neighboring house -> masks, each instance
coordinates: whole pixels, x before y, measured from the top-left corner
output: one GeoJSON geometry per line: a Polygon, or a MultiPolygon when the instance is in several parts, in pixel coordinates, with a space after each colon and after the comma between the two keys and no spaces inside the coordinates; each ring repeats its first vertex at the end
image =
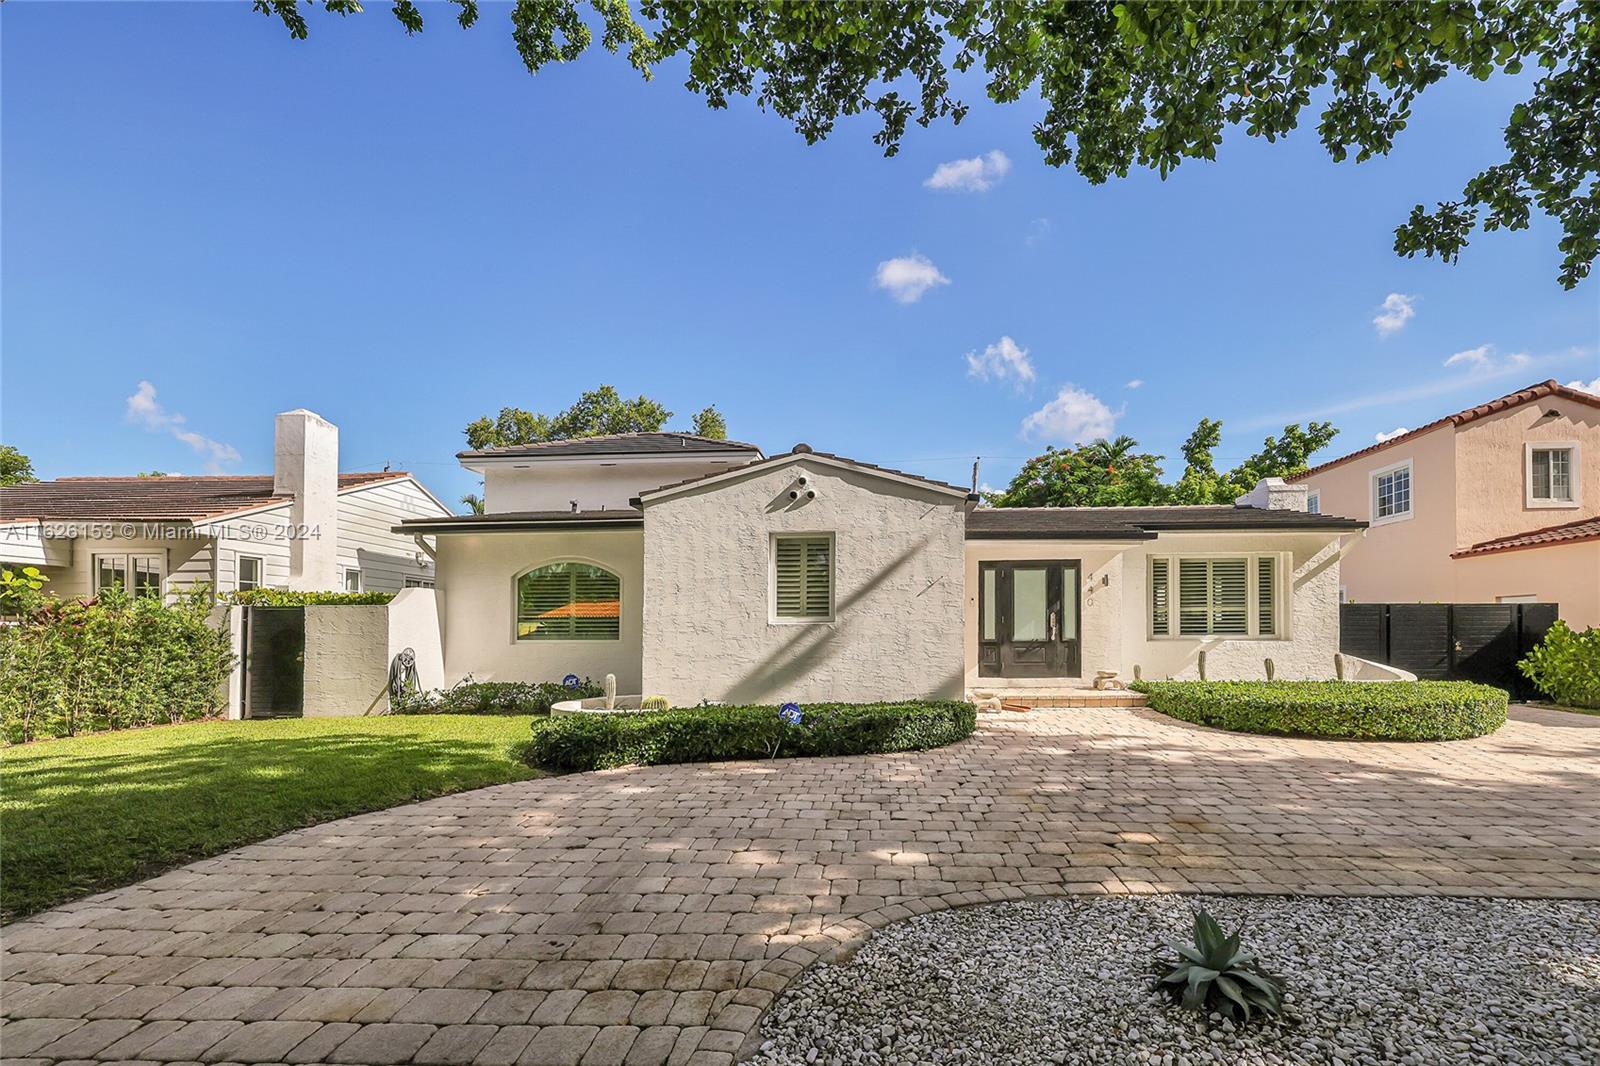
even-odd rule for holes
{"type": "Polygon", "coordinates": [[[432,561],[412,537],[392,531],[397,522],[452,513],[407,472],[338,473],[338,429],[312,412],[301,410],[276,416],[274,474],[256,476],[72,477],[0,488],[0,563],[36,565],[51,579],[45,590],[59,597],[88,596],[116,582],[135,592],[169,593],[204,583],[223,593],[258,587],[310,590],[393,590],[434,584],[432,561]]]}
{"type": "Polygon", "coordinates": [[[1265,481],[1245,505],[1183,508],[985,509],[963,488],[797,446],[770,458],[753,446],[674,433],[645,433],[466,452],[458,458],[485,478],[484,514],[410,520],[396,530],[436,540],[445,677],[541,680],[615,673],[622,692],[664,695],[677,704],[714,700],[862,700],[1087,687],[1100,669],[1152,677],[1193,676],[1203,649],[1211,677],[1262,677],[1269,657],[1282,677],[1331,677],[1338,644],[1339,559],[1364,522],[1305,512],[1305,489],[1265,481]]]}
{"type": "Polygon", "coordinates": [[[1313,468],[1290,481],[1308,488],[1312,508],[1368,520],[1369,535],[1345,557],[1343,568],[1344,598],[1360,602],[1551,602],[1559,604],[1561,617],[1578,629],[1600,625],[1600,397],[1550,380],[1440,419],[1399,436],[1313,468]]]}

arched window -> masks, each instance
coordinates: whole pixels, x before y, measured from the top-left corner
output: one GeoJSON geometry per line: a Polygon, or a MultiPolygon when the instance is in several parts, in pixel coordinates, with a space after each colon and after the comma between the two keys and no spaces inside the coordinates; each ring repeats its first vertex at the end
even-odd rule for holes
{"type": "Polygon", "coordinates": [[[537,568],[517,578],[516,639],[522,640],[619,640],[620,604],[620,583],[617,575],[597,566],[578,562],[560,562],[537,568]]]}

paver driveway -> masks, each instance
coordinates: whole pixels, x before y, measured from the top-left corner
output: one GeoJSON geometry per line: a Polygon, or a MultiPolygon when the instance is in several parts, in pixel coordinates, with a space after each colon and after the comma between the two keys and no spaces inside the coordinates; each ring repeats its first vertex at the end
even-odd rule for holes
{"type": "Polygon", "coordinates": [[[986,718],[971,741],[918,755],[638,769],[501,786],[302,830],[8,927],[0,1049],[9,1058],[389,1063],[730,1063],[774,994],[805,965],[876,926],[923,910],[1034,893],[1186,891],[1499,894],[1600,897],[1600,718],[1521,708],[1496,736],[1442,745],[1352,744],[1242,737],[1184,725],[1144,710],[1059,711],[986,718]]]}

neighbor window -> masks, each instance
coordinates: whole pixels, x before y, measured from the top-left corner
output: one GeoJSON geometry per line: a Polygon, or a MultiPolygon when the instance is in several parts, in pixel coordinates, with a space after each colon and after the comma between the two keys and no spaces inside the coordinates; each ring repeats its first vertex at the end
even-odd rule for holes
{"type": "Polygon", "coordinates": [[[1320,514],[1320,493],[1317,491],[1310,491],[1307,497],[1307,513],[1320,514]]]}
{"type": "Polygon", "coordinates": [[[1529,445],[1527,449],[1528,461],[1527,481],[1528,487],[1528,502],[1530,506],[1568,506],[1577,504],[1575,471],[1577,464],[1577,448],[1574,443],[1529,445]]]}
{"type": "Polygon", "coordinates": [[[1372,477],[1373,491],[1373,521],[1378,522],[1391,521],[1410,517],[1412,513],[1412,464],[1408,461],[1402,464],[1376,472],[1372,477]]]}
{"type": "Polygon", "coordinates": [[[360,568],[346,568],[344,571],[344,591],[349,592],[360,592],[362,588],[362,574],[360,568]]]}
{"type": "Polygon", "coordinates": [[[407,588],[415,587],[431,589],[435,587],[435,582],[431,580],[418,578],[408,578],[404,579],[403,586],[407,588]]]}
{"type": "Polygon", "coordinates": [[[263,560],[259,557],[240,555],[237,558],[237,588],[241,591],[252,590],[262,586],[263,560]]]}
{"type": "Polygon", "coordinates": [[[104,591],[114,586],[120,586],[132,595],[150,595],[157,596],[161,595],[162,557],[157,555],[136,555],[109,554],[93,556],[96,592],[104,591]]]}
{"type": "Polygon", "coordinates": [[[1149,561],[1149,626],[1152,637],[1252,636],[1273,637],[1281,635],[1281,558],[1276,553],[1233,557],[1228,556],[1189,558],[1151,557],[1149,561]]]}
{"type": "Polygon", "coordinates": [[[563,562],[540,567],[519,577],[516,584],[516,640],[618,640],[620,636],[620,583],[617,575],[597,566],[576,562],[563,562]]]}
{"type": "Polygon", "coordinates": [[[799,536],[776,536],[773,542],[773,613],[776,618],[787,620],[829,620],[833,613],[834,556],[832,535],[824,534],[799,536]]]}

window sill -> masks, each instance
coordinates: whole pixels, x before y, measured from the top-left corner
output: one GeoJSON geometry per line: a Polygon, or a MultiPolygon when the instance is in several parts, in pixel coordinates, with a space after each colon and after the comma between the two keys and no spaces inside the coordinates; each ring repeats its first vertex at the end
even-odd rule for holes
{"type": "Polygon", "coordinates": [[[795,626],[818,625],[831,625],[836,623],[836,618],[831,616],[823,618],[785,618],[771,617],[768,622],[768,626],[795,626]]]}
{"type": "Polygon", "coordinates": [[[1384,517],[1375,517],[1370,520],[1369,526],[1374,527],[1402,522],[1411,520],[1414,516],[1414,511],[1409,510],[1403,513],[1384,517]]]}
{"type": "Polygon", "coordinates": [[[1531,498],[1526,501],[1526,508],[1531,509],[1546,509],[1550,510],[1571,509],[1580,509],[1582,505],[1580,500],[1564,500],[1531,498]]]}

